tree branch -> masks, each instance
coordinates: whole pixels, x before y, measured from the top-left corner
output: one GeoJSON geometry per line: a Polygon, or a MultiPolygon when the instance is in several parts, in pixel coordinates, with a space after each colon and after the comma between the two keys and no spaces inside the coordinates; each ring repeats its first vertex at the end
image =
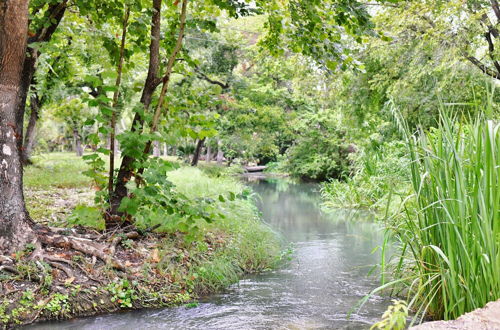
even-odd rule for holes
{"type": "Polygon", "coordinates": [[[499,4],[497,0],[490,0],[493,10],[496,16],[498,21],[500,21],[500,8],[499,4]]]}
{"type": "Polygon", "coordinates": [[[57,28],[63,17],[66,9],[68,0],[64,0],[59,3],[55,3],[50,5],[46,11],[44,15],[44,19],[50,23],[46,25],[45,24],[40,28],[36,32],[34,36],[29,38],[27,43],[40,42],[47,42],[51,37],[57,28]]]}
{"type": "Polygon", "coordinates": [[[229,87],[230,87],[228,82],[224,83],[210,78],[205,74],[197,67],[194,69],[200,79],[204,80],[212,84],[213,84],[217,85],[221,87],[225,90],[229,89],[229,87]]]}
{"type": "Polygon", "coordinates": [[[487,74],[487,75],[500,80],[500,72],[497,72],[485,65],[480,61],[476,58],[472,56],[465,56],[470,62],[480,69],[483,73],[487,74]]]}

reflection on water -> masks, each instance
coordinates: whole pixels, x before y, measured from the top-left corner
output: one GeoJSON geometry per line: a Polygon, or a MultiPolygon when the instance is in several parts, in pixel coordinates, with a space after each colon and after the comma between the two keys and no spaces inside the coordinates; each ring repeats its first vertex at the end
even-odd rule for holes
{"type": "Polygon", "coordinates": [[[280,269],[261,275],[249,276],[222,293],[204,298],[197,308],[182,307],[158,310],[144,310],[76,320],[60,323],[35,324],[34,329],[366,329],[382,314],[388,304],[387,299],[375,296],[359,311],[355,310],[348,320],[348,315],[354,305],[367,293],[377,285],[376,278],[367,277],[367,273],[379,260],[379,256],[370,252],[382,242],[382,234],[375,225],[366,220],[350,221],[346,219],[353,215],[346,211],[325,215],[319,210],[317,193],[313,184],[295,184],[283,179],[255,180],[255,176],[248,183],[260,196],[258,205],[266,222],[293,244],[294,250],[292,261],[280,269]]]}

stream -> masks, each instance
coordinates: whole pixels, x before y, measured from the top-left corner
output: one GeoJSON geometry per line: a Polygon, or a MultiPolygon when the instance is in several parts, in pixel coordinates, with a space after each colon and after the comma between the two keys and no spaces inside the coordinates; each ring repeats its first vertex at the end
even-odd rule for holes
{"type": "Polygon", "coordinates": [[[352,309],[360,299],[378,285],[377,276],[367,276],[368,272],[380,261],[380,255],[371,251],[382,243],[383,233],[366,215],[355,215],[351,212],[343,211],[327,214],[321,212],[319,206],[320,200],[317,185],[304,183],[294,184],[285,179],[262,178],[257,175],[249,175],[246,181],[260,197],[258,204],[264,220],[292,244],[291,260],[279,269],[259,275],[248,276],[221,293],[202,298],[198,306],[193,308],[182,307],[153,310],[142,310],[67,321],[36,324],[29,329],[209,329],[367,329],[378,320],[389,304],[389,299],[377,296],[370,298],[360,311],[352,309]]]}

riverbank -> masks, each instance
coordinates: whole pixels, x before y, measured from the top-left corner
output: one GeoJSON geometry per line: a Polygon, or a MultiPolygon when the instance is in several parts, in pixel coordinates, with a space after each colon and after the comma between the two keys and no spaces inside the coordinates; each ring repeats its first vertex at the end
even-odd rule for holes
{"type": "MultiPolygon", "coordinates": [[[[216,201],[218,210],[223,216],[212,223],[199,223],[199,235],[193,240],[186,240],[186,235],[178,231],[169,230],[168,226],[152,229],[125,228],[118,231],[105,232],[87,227],[77,226],[69,228],[68,215],[77,204],[90,204],[92,193],[88,180],[78,174],[84,165],[80,159],[67,155],[48,155],[26,171],[28,207],[35,221],[51,227],[61,241],[53,247],[46,249],[43,262],[34,257],[34,247],[28,246],[23,251],[11,256],[3,256],[0,268],[0,323],[5,327],[47,320],[66,319],[130,309],[160,307],[184,304],[195,304],[196,298],[204,294],[217,291],[237,281],[243,274],[259,272],[272,268],[279,261],[280,245],[275,233],[260,221],[256,207],[250,199],[237,199],[233,201],[216,201]],[[72,245],[70,250],[64,241],[70,238],[90,243],[101,253],[89,254],[72,245]]],[[[246,189],[241,183],[226,177],[210,177],[195,168],[182,168],[170,173],[169,178],[180,192],[192,199],[206,198],[229,193],[240,194],[246,189]]]]}

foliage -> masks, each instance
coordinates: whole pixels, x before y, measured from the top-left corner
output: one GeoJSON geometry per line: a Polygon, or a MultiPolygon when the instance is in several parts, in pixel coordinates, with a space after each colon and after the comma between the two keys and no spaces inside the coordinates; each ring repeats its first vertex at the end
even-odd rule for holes
{"type": "Polygon", "coordinates": [[[348,158],[349,150],[348,146],[344,138],[345,133],[341,129],[336,127],[336,118],[329,113],[321,112],[310,114],[305,114],[301,121],[301,126],[297,127],[299,133],[295,144],[287,150],[287,168],[291,174],[307,179],[324,180],[331,178],[343,179],[348,175],[349,169],[349,162],[348,158]],[[307,127],[314,127],[314,130],[307,129],[307,127]]]}
{"type": "Polygon", "coordinates": [[[397,300],[393,300],[393,305],[389,306],[382,316],[382,320],[374,324],[370,329],[398,330],[402,330],[406,328],[406,324],[408,315],[408,308],[405,301],[397,300]]]}
{"type": "Polygon", "coordinates": [[[67,219],[68,224],[73,225],[80,225],[97,229],[98,230],[104,230],[105,226],[104,220],[102,216],[101,210],[98,208],[85,205],[77,205],[70,216],[67,219]]]}
{"type": "Polygon", "coordinates": [[[221,194],[207,195],[192,197],[182,192],[169,180],[167,173],[178,167],[174,164],[160,159],[151,159],[143,175],[144,184],[140,187],[132,184],[129,187],[133,195],[124,199],[121,205],[122,210],[135,217],[136,224],[140,227],[150,227],[158,224],[162,226],[159,230],[178,231],[186,234],[185,238],[187,242],[192,242],[200,236],[200,221],[210,223],[225,217],[221,203],[232,203],[237,198],[244,198],[244,192],[237,195],[231,191],[221,194]]]}
{"type": "Polygon", "coordinates": [[[407,196],[410,178],[410,173],[408,169],[409,163],[406,146],[401,141],[392,141],[358,151],[352,158],[354,164],[351,175],[343,181],[334,179],[323,184],[321,190],[324,206],[331,209],[338,208],[362,208],[377,212],[381,215],[392,212],[386,207],[398,207],[399,203],[407,196]]]}
{"type": "Polygon", "coordinates": [[[52,313],[59,313],[69,308],[68,299],[68,295],[64,295],[60,293],[55,293],[52,297],[50,301],[43,308],[52,313]]]}
{"type": "Polygon", "coordinates": [[[107,289],[111,295],[111,301],[115,303],[115,301],[119,303],[121,307],[126,308],[131,308],[133,301],[137,298],[132,284],[127,280],[122,280],[110,283],[107,287],[107,289]]]}

